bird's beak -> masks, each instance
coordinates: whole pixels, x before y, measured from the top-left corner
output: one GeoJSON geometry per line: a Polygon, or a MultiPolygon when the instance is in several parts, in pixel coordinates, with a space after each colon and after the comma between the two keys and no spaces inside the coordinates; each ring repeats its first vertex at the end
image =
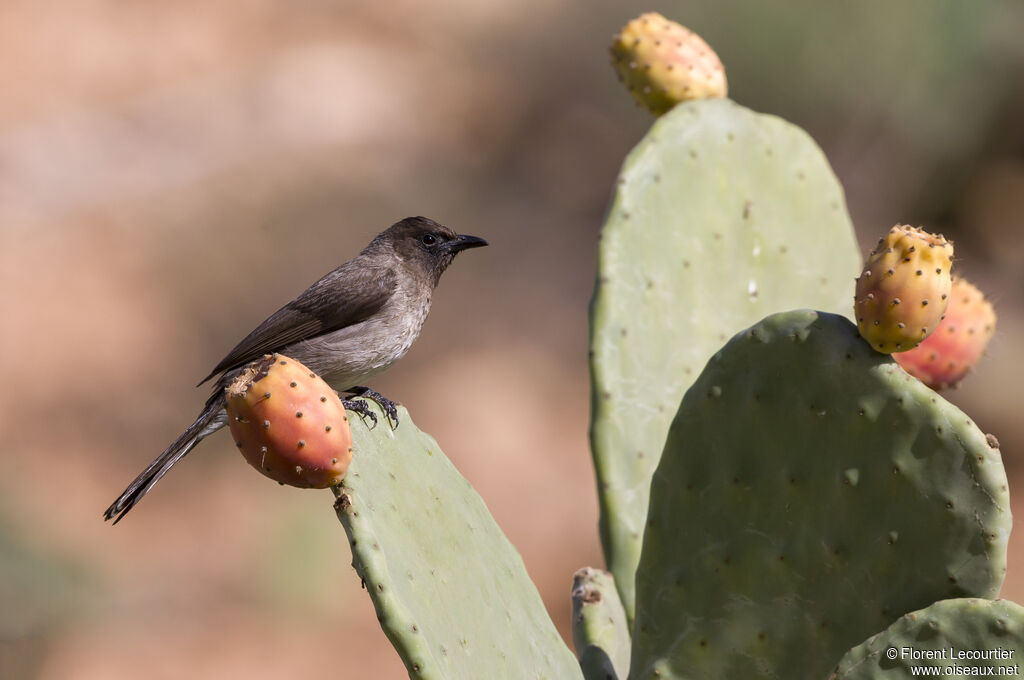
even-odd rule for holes
{"type": "Polygon", "coordinates": [[[447,242],[447,249],[453,253],[456,253],[466,249],[481,247],[489,245],[487,241],[479,237],[468,235],[458,235],[458,237],[447,242]]]}

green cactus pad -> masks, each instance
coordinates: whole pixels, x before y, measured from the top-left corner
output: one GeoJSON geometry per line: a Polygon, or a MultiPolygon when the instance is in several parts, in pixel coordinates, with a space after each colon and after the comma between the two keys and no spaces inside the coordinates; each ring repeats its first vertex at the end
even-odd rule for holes
{"type": "Polygon", "coordinates": [[[903,371],[892,359],[873,351],[844,316],[804,310],[773,315],[737,335],[714,356],[684,398],[669,431],[663,457],[654,477],[642,558],[637,574],[637,612],[630,678],[824,678],[845,651],[904,614],[944,598],[996,596],[1003,580],[1011,517],[1006,478],[1000,454],[967,416],[903,371]]]}
{"type": "MultiPolygon", "coordinates": [[[[353,566],[368,590],[382,627],[414,679],[486,678],[549,679],[583,678],[578,663],[557,632],[518,553],[498,527],[483,502],[428,435],[418,430],[405,409],[399,409],[400,424],[395,431],[382,424],[370,430],[359,418],[351,418],[354,457],[334,505],[352,546],[353,566]]],[[[386,423],[383,413],[377,410],[378,422],[386,423]]]]}
{"type": "Polygon", "coordinates": [[[927,670],[938,669],[934,677],[1002,676],[1021,677],[1024,660],[1024,607],[1006,600],[953,599],[937,602],[922,610],[906,614],[881,633],[873,636],[847,653],[828,680],[900,680],[924,676],[927,670]]]}
{"type": "Polygon", "coordinates": [[[583,568],[575,573],[572,594],[573,638],[578,658],[586,680],[615,680],[627,678],[630,655],[630,636],[625,612],[614,584],[614,578],[609,572],[591,568],[583,568]]]}
{"type": "Polygon", "coordinates": [[[626,609],[632,620],[634,572],[639,558],[650,484],[670,423],[682,397],[709,358],[730,336],[771,313],[803,307],[842,312],[849,311],[861,260],[841,188],[819,148],[804,131],[776,117],[758,114],[725,99],[683,103],[658,120],[626,159],[603,231],[598,253],[598,269],[591,309],[592,444],[601,510],[601,536],[608,568],[613,572],[626,609]]]}

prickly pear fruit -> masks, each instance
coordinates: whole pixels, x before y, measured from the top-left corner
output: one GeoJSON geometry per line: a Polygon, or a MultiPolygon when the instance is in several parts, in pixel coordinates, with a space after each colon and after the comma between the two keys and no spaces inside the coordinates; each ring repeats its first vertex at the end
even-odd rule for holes
{"type": "Polygon", "coordinates": [[[908,372],[933,389],[941,389],[955,386],[980,359],[995,329],[996,316],[992,305],[976,287],[963,278],[953,280],[948,307],[945,316],[934,332],[912,351],[894,354],[893,358],[908,372]]]}
{"type": "Polygon", "coordinates": [[[944,238],[906,225],[896,225],[872,252],[856,285],[855,314],[860,335],[878,352],[889,354],[913,349],[934,331],[946,311],[951,285],[953,245],[944,238]]]}
{"type": "Polygon", "coordinates": [[[614,38],[610,49],[613,65],[624,83],[638,103],[657,115],[664,114],[680,102],[696,99],[726,97],[727,85],[724,69],[716,53],[697,34],[657,13],[646,13],[626,24],[614,38]]]}
{"type": "Polygon", "coordinates": [[[302,488],[325,488],[338,484],[344,476],[352,457],[352,436],[344,407],[337,395],[323,380],[299,362],[279,354],[272,354],[252,363],[225,389],[229,427],[238,447],[247,461],[264,475],[281,483],[302,488]]]}

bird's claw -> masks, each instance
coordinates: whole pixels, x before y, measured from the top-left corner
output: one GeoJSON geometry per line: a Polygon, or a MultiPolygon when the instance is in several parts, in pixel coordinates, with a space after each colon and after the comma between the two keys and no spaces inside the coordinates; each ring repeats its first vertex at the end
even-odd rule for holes
{"type": "Polygon", "coordinates": [[[343,406],[346,410],[356,413],[365,423],[368,418],[372,423],[370,427],[371,430],[376,427],[378,420],[376,416],[370,409],[366,402],[361,399],[346,399],[341,401],[343,406]]]}
{"type": "MultiPolygon", "coordinates": [[[[399,421],[397,411],[396,403],[386,398],[376,391],[364,386],[356,386],[347,391],[354,396],[371,400],[378,404],[384,412],[392,430],[397,428],[399,421]]],[[[364,412],[372,416],[375,424],[376,420],[375,415],[369,412],[364,402],[355,402],[363,404],[364,412]]],[[[352,403],[355,401],[350,399],[348,403],[352,403]]]]}

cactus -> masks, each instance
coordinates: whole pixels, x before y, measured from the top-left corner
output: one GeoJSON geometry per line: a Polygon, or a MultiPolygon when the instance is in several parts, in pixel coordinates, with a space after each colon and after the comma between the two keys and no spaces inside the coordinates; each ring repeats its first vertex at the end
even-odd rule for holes
{"type": "Polygon", "coordinates": [[[905,351],[915,347],[935,330],[945,313],[951,288],[951,269],[953,262],[953,246],[940,235],[935,235],[904,225],[896,225],[879,243],[869,257],[857,282],[855,300],[855,313],[860,334],[879,352],[886,353],[905,351]]]}
{"type": "Polygon", "coordinates": [[[894,354],[894,358],[906,371],[934,389],[942,389],[956,386],[981,358],[995,329],[996,317],[993,307],[976,287],[963,278],[957,278],[952,284],[948,308],[943,319],[932,334],[913,350],[894,354]]]}
{"type": "Polygon", "coordinates": [[[970,419],[861,340],[854,325],[843,317],[807,310],[776,314],[734,337],[710,362],[681,402],[652,484],[650,510],[637,582],[637,609],[630,678],[824,677],[844,651],[904,613],[951,596],[995,597],[1003,580],[1011,516],[1006,481],[999,454],[970,419]]]}
{"type": "MultiPolygon", "coordinates": [[[[951,244],[919,230],[897,226],[874,252],[856,286],[855,323],[831,311],[849,311],[849,296],[860,261],[841,190],[819,149],[802,130],[726,100],[722,66],[700,38],[653,13],[624,27],[611,52],[638,100],[663,115],[626,159],[602,234],[591,314],[592,443],[601,507],[601,539],[611,573],[589,568],[576,572],[572,594],[576,660],[558,635],[519,556],[468,483],[403,408],[397,429],[350,425],[336,395],[302,365],[274,354],[250,365],[225,392],[230,428],[248,462],[282,483],[333,488],[336,512],[350,541],[353,566],[370,596],[382,627],[413,678],[644,680],[818,677],[879,678],[909,667],[878,656],[881,649],[897,648],[1024,651],[1024,610],[1010,603],[971,599],[996,596],[1003,580],[1011,518],[1006,480],[996,439],[899,367],[923,374],[902,351],[932,334],[936,342],[967,338],[966,346],[935,345],[935,366],[958,370],[981,354],[995,321],[989,305],[972,293],[939,324],[950,290],[951,244]],[[712,98],[677,103],[693,94],[712,98]]],[[[935,385],[959,378],[934,370],[927,379],[935,385]]]]}
{"type": "Polygon", "coordinates": [[[819,148],[803,131],[773,116],[757,114],[726,99],[685,102],[660,118],[625,161],[599,246],[597,279],[591,308],[592,444],[601,508],[601,536],[608,567],[613,573],[628,614],[632,619],[634,572],[639,556],[650,483],[672,417],[686,389],[715,350],[730,336],[774,311],[803,307],[835,311],[848,309],[853,279],[860,270],[860,258],[841,190],[819,148]]]}
{"type": "Polygon", "coordinates": [[[905,615],[882,632],[869,638],[849,651],[839,662],[828,680],[894,680],[926,675],[926,669],[937,669],[935,675],[942,677],[1021,675],[1020,666],[1024,657],[1024,607],[1005,600],[953,599],[937,602],[926,608],[905,615]]]}
{"type": "Polygon", "coordinates": [[[338,484],[345,474],[352,456],[352,438],[345,410],[338,396],[323,380],[298,361],[279,354],[271,354],[249,364],[224,391],[230,431],[246,461],[266,476],[283,484],[304,488],[324,488],[338,484]]]}
{"type": "Polygon", "coordinates": [[[614,37],[610,51],[613,65],[622,81],[638,103],[656,115],[662,115],[680,102],[697,99],[726,97],[727,83],[724,69],[717,55],[699,35],[655,12],[644,14],[630,22],[614,37]]]}
{"type": "Polygon", "coordinates": [[[625,680],[628,674],[630,651],[630,636],[625,612],[614,584],[614,578],[609,572],[584,567],[575,573],[572,593],[573,639],[579,661],[586,680],[625,680]]]}
{"type": "Polygon", "coordinates": [[[393,431],[382,426],[371,430],[361,422],[353,423],[355,456],[342,486],[335,487],[337,512],[352,546],[353,566],[368,590],[383,629],[402,658],[412,679],[460,678],[561,679],[583,678],[578,664],[557,633],[519,555],[495,523],[479,496],[446,458],[434,440],[416,428],[407,412],[400,408],[399,427],[393,431]]]}

